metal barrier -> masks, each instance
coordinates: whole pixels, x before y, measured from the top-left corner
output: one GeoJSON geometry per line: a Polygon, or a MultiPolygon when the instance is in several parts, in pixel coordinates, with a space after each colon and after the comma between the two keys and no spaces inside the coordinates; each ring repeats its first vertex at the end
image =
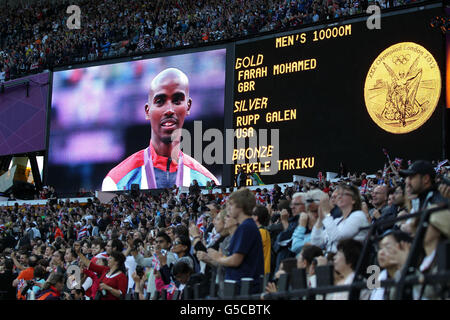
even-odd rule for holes
{"type": "MultiPolygon", "coordinates": [[[[240,286],[236,281],[226,280],[224,284],[224,298],[237,300],[286,299],[303,298],[315,300],[317,295],[325,295],[330,293],[343,292],[349,292],[349,300],[360,300],[361,290],[368,289],[367,281],[362,277],[365,271],[364,267],[368,261],[371,247],[377,239],[375,232],[378,227],[392,225],[399,221],[414,218],[419,218],[419,224],[406,262],[402,270],[400,280],[386,280],[380,282],[380,288],[396,287],[396,293],[395,300],[412,299],[412,285],[427,285],[440,284],[443,288],[443,295],[450,292],[450,240],[439,245],[437,257],[438,273],[432,274],[410,275],[415,271],[419,261],[419,251],[422,247],[423,239],[427,228],[430,215],[435,212],[449,207],[448,203],[444,203],[434,208],[423,210],[416,213],[377,222],[368,227],[361,229],[369,229],[369,233],[363,247],[355,272],[354,282],[350,285],[334,286],[334,278],[333,267],[329,265],[316,267],[317,288],[307,288],[306,279],[306,269],[295,269],[289,274],[282,274],[278,280],[276,293],[263,293],[268,281],[268,276],[260,278],[263,292],[256,294],[250,294],[250,284],[253,279],[242,279],[240,286]],[[238,287],[240,291],[238,296],[238,287]]],[[[192,293],[192,288],[186,287],[183,293],[183,299],[202,299],[213,300],[218,299],[215,282],[216,275],[214,272],[211,278],[209,297],[200,297],[192,293]]]]}

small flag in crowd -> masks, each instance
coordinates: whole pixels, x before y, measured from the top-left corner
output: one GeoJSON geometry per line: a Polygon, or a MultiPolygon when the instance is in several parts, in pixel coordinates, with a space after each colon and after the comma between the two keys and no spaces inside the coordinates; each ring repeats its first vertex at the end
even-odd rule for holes
{"type": "Polygon", "coordinates": [[[152,259],[152,265],[155,270],[159,271],[160,269],[160,262],[156,254],[154,252],[152,259]]]}
{"type": "Polygon", "coordinates": [[[204,233],[206,230],[206,226],[204,224],[204,216],[202,215],[198,218],[197,222],[197,226],[201,233],[204,233]]]}
{"type": "Polygon", "coordinates": [[[221,201],[221,205],[222,205],[226,204],[227,200],[228,200],[229,196],[224,196],[221,201]]]}
{"type": "Polygon", "coordinates": [[[145,45],[144,39],[141,35],[139,42],[138,43],[138,48],[141,50],[143,50],[145,45]]]}
{"type": "Polygon", "coordinates": [[[260,177],[257,173],[253,173],[252,175],[255,180],[256,181],[258,185],[264,185],[264,184],[260,177]]]}
{"type": "Polygon", "coordinates": [[[78,241],[86,237],[88,237],[89,234],[87,226],[86,225],[81,228],[81,229],[78,233],[77,239],[78,241]]]}
{"type": "Polygon", "coordinates": [[[402,159],[400,158],[395,158],[394,163],[397,167],[400,167],[402,162],[402,159]]]}
{"type": "Polygon", "coordinates": [[[172,294],[173,294],[176,288],[176,286],[174,282],[172,281],[171,281],[167,288],[167,293],[172,294]]]}
{"type": "Polygon", "coordinates": [[[256,199],[258,204],[263,205],[265,204],[266,200],[264,196],[259,192],[256,195],[256,199]]]}
{"type": "Polygon", "coordinates": [[[438,163],[437,167],[435,168],[436,172],[439,172],[442,166],[448,162],[448,159],[444,160],[438,163]]]}
{"type": "Polygon", "coordinates": [[[321,182],[323,179],[323,175],[321,171],[319,171],[318,176],[319,181],[321,182]]]}
{"type": "Polygon", "coordinates": [[[385,178],[387,173],[387,166],[388,165],[384,164],[384,169],[383,170],[382,177],[385,178]]]}

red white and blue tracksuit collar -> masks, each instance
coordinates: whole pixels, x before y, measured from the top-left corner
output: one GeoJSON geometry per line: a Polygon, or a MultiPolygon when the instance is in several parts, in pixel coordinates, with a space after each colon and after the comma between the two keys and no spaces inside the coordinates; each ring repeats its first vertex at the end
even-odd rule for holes
{"type": "Polygon", "coordinates": [[[179,150],[179,157],[177,162],[175,162],[170,158],[158,155],[154,149],[151,141],[149,146],[144,151],[144,164],[148,187],[150,189],[158,188],[156,181],[154,167],[164,171],[177,172],[176,181],[177,186],[183,186],[183,153],[179,150]]]}

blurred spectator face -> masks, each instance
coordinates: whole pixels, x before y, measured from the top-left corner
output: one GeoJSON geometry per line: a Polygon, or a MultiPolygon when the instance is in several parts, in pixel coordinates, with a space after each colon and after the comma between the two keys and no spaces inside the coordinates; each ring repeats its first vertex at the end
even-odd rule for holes
{"type": "Polygon", "coordinates": [[[106,248],[106,252],[109,256],[111,254],[112,250],[112,240],[109,240],[106,245],[105,250],[106,248]]]}
{"type": "Polygon", "coordinates": [[[20,254],[18,261],[21,263],[19,264],[26,265],[28,264],[28,258],[26,254],[20,254]]]}
{"type": "Polygon", "coordinates": [[[176,238],[173,244],[172,248],[172,252],[178,254],[186,252],[186,246],[182,244],[179,238],[176,238]]]}
{"type": "Polygon", "coordinates": [[[392,250],[397,246],[398,247],[399,245],[395,239],[392,235],[389,235],[385,237],[379,242],[379,247],[377,255],[379,266],[384,269],[388,268],[395,267],[394,265],[390,264],[389,259],[389,255],[392,250]]]}
{"type": "Polygon", "coordinates": [[[229,200],[227,203],[227,213],[232,217],[235,219],[242,213],[242,209],[237,207],[233,200],[229,200]]]}
{"type": "Polygon", "coordinates": [[[91,254],[91,249],[88,244],[88,243],[85,242],[82,247],[82,252],[84,255],[89,254],[91,254]]]}
{"type": "Polygon", "coordinates": [[[66,263],[71,263],[74,259],[73,255],[72,254],[71,249],[66,249],[64,259],[66,263]]]}
{"type": "Polygon", "coordinates": [[[172,240],[172,242],[174,241],[175,237],[175,235],[172,228],[168,228],[166,231],[166,232],[172,240]]]}
{"type": "Polygon", "coordinates": [[[78,294],[76,290],[72,290],[71,293],[73,297],[73,300],[82,300],[83,298],[83,294],[81,292],[79,293],[78,294]]]}
{"type": "Polygon", "coordinates": [[[216,232],[219,233],[223,231],[224,227],[224,221],[219,217],[221,216],[217,215],[216,216],[213,221],[216,232]]]}
{"type": "Polygon", "coordinates": [[[297,268],[300,269],[306,269],[308,267],[307,262],[303,257],[302,253],[301,252],[298,256],[297,261],[297,268]]]}
{"type": "Polygon", "coordinates": [[[225,228],[229,230],[233,227],[238,225],[236,224],[238,224],[236,219],[232,217],[228,212],[226,215],[224,228],[225,228]]]}
{"type": "Polygon", "coordinates": [[[403,191],[401,187],[397,187],[393,195],[393,204],[397,205],[398,206],[402,206],[404,202],[405,199],[404,198],[403,191]]]}
{"type": "Polygon", "coordinates": [[[372,204],[376,207],[378,207],[382,205],[387,202],[388,196],[387,191],[387,187],[385,186],[376,186],[372,193],[372,204]]]}
{"type": "Polygon", "coordinates": [[[45,255],[46,257],[50,257],[52,255],[53,251],[51,248],[52,247],[47,246],[45,250],[44,256],[45,255]]]}
{"type": "Polygon", "coordinates": [[[113,269],[117,267],[118,263],[114,258],[113,256],[109,256],[107,259],[107,266],[111,269],[113,269]]]}
{"type": "Polygon", "coordinates": [[[157,237],[155,241],[156,247],[156,249],[159,249],[170,250],[170,243],[166,241],[167,240],[163,237],[157,237]]]}
{"type": "Polygon", "coordinates": [[[91,248],[92,253],[94,256],[100,253],[101,253],[101,246],[97,244],[96,245],[92,245],[92,250],[91,248]]]}
{"type": "Polygon", "coordinates": [[[291,201],[290,206],[294,215],[299,214],[303,212],[306,212],[306,206],[304,202],[303,201],[302,197],[298,196],[299,197],[296,197],[291,201]]]}
{"type": "Polygon", "coordinates": [[[412,195],[417,195],[424,191],[425,190],[425,186],[424,186],[430,179],[428,175],[423,176],[419,174],[415,174],[417,175],[409,176],[407,177],[405,182],[410,191],[412,195]]]}
{"type": "Polygon", "coordinates": [[[389,206],[393,205],[394,201],[394,194],[390,194],[388,198],[388,203],[387,201],[388,206],[389,206]]]}
{"type": "Polygon", "coordinates": [[[341,190],[338,195],[337,202],[338,207],[342,209],[343,208],[345,208],[352,207],[354,202],[353,197],[354,196],[352,192],[349,190],[341,190]]]}
{"type": "Polygon", "coordinates": [[[335,189],[337,190],[334,190],[330,198],[330,205],[331,203],[332,207],[335,207],[337,204],[337,200],[339,193],[339,189],[335,189]]]}
{"type": "Polygon", "coordinates": [[[344,253],[340,250],[339,249],[333,259],[334,265],[334,269],[340,274],[344,274],[348,269],[349,267],[351,270],[351,265],[347,263],[344,253]]]}
{"type": "Polygon", "coordinates": [[[58,252],[54,252],[52,256],[51,263],[54,265],[58,265],[64,262],[61,259],[61,254],[58,252]]]}

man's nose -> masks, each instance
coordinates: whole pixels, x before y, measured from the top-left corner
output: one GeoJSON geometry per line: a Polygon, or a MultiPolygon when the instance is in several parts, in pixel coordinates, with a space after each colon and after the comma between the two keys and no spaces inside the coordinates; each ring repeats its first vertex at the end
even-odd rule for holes
{"type": "Polygon", "coordinates": [[[174,108],[174,106],[172,102],[170,100],[167,104],[167,106],[164,113],[166,115],[171,115],[175,113],[174,108]]]}

